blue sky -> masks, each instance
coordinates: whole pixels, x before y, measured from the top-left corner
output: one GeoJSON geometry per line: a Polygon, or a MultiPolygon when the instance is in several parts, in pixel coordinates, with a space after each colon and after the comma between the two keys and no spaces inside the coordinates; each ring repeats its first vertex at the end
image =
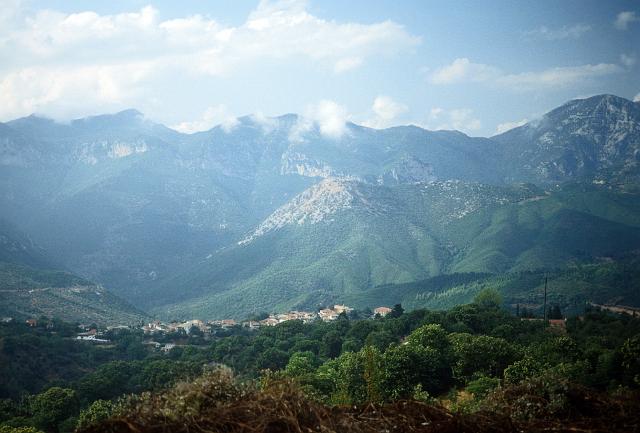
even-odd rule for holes
{"type": "Polygon", "coordinates": [[[187,132],[206,129],[219,123],[233,129],[236,117],[254,112],[259,119],[295,111],[318,123],[329,136],[340,136],[345,120],[380,128],[409,122],[431,129],[458,129],[471,135],[488,136],[538,116],[570,99],[608,92],[631,99],[640,97],[640,1],[623,1],[447,2],[423,1],[247,1],[34,1],[6,0],[0,16],[0,122],[35,112],[61,120],[135,107],[150,118],[187,132]]]}

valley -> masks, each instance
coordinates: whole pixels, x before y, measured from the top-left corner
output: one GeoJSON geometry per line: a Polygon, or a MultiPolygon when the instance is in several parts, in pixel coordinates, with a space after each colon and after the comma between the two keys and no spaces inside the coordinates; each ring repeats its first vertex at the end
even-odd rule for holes
{"type": "MultiPolygon", "coordinates": [[[[453,301],[418,302],[407,297],[402,287],[442,276],[477,273],[504,284],[504,294],[526,273],[560,272],[565,277],[589,266],[635,262],[640,246],[640,191],[637,187],[640,159],[640,104],[607,94],[569,102],[537,120],[490,138],[471,137],[456,131],[428,131],[412,125],[378,130],[349,123],[342,138],[327,138],[314,126],[294,135],[303,119],[295,114],[274,118],[242,117],[231,131],[220,127],[188,136],[152,122],[134,110],[76,120],[64,125],[35,115],[0,125],[0,203],[3,217],[22,241],[16,243],[5,238],[2,261],[40,269],[64,270],[82,278],[81,287],[98,286],[138,309],[161,318],[241,319],[258,312],[280,312],[349,302],[365,308],[371,295],[386,287],[385,303],[437,308],[470,301],[476,289],[451,288],[453,301]]],[[[576,281],[565,297],[555,299],[565,308],[589,301],[637,305],[637,293],[607,287],[603,297],[576,281]]],[[[3,273],[2,289],[13,285],[10,271],[3,273]]],[[[15,298],[14,311],[26,311],[15,298]]],[[[513,297],[513,303],[528,296],[525,292],[513,297]]],[[[62,304],[70,301],[60,293],[56,295],[62,304]]]]}

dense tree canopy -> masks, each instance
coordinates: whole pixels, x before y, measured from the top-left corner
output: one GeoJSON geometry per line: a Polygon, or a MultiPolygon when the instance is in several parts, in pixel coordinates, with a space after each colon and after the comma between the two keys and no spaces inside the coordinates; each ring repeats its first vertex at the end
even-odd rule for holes
{"type": "Polygon", "coordinates": [[[153,338],[180,343],[166,354],[142,343],[149,338],[137,331],[111,331],[108,337],[114,344],[100,348],[74,341],[54,331],[14,324],[0,324],[0,395],[11,399],[0,400],[0,426],[38,428],[48,432],[72,431],[76,424],[87,425],[110,415],[122,395],[163,389],[178,381],[195,377],[212,366],[223,364],[235,369],[242,381],[281,375],[297,381],[309,396],[328,404],[344,404],[391,401],[397,399],[453,399],[461,410],[477,408],[480,401],[502,386],[514,385],[542,377],[564,378],[601,390],[623,387],[640,388],[640,319],[591,310],[580,318],[568,318],[565,328],[545,327],[543,321],[518,317],[501,308],[499,299],[489,290],[478,295],[475,303],[456,307],[446,311],[417,310],[406,312],[399,305],[392,317],[353,319],[344,314],[332,323],[291,321],[256,331],[234,328],[209,337],[180,335],[153,338]],[[466,403],[456,397],[459,393],[472,396],[466,403]]]}

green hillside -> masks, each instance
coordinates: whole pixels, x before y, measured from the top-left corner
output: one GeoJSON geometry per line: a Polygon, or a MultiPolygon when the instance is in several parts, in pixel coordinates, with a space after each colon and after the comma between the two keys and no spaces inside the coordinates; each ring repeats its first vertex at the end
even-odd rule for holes
{"type": "Polygon", "coordinates": [[[443,275],[478,273],[500,274],[564,268],[617,259],[640,248],[640,193],[637,186],[640,148],[640,112],[636,102],[608,94],[570,101],[527,124],[491,138],[471,137],[457,131],[429,131],[412,125],[375,129],[348,123],[341,138],[328,138],[317,125],[310,125],[299,138],[293,138],[303,118],[293,114],[268,119],[269,128],[252,116],[242,117],[231,131],[219,126],[196,134],[183,134],[154,123],[135,110],[80,119],[64,124],[32,115],[0,126],[0,198],[1,218],[19,226],[27,235],[17,238],[3,237],[0,221],[0,262],[23,264],[35,269],[65,269],[103,286],[132,304],[166,317],[244,317],[249,312],[318,307],[342,298],[354,299],[379,285],[412,283],[443,275]]]}
{"type": "Polygon", "coordinates": [[[475,273],[445,275],[411,283],[395,285],[384,285],[369,290],[359,296],[344,297],[339,300],[360,308],[402,303],[404,308],[412,310],[422,308],[441,310],[469,302],[483,289],[494,288],[500,291],[507,306],[512,309],[525,308],[541,315],[544,296],[544,279],[548,277],[548,305],[557,305],[567,314],[581,314],[588,302],[600,304],[617,304],[633,306],[640,306],[640,259],[636,256],[625,258],[619,261],[611,261],[577,266],[565,269],[516,272],[498,275],[474,274],[475,273]]]}
{"type": "Polygon", "coordinates": [[[46,252],[13,225],[0,221],[0,317],[10,317],[20,320],[42,316],[58,318],[72,322],[95,323],[102,325],[136,323],[144,319],[146,315],[102,287],[86,279],[67,271],[56,269],[54,261],[47,256],[46,252]]]}
{"type": "Polygon", "coordinates": [[[0,262],[0,316],[14,318],[20,320],[42,316],[53,317],[72,322],[91,323],[102,325],[134,324],[146,319],[146,315],[103,288],[75,275],[64,271],[37,269],[21,265],[0,262]]]}
{"type": "MultiPolygon", "coordinates": [[[[604,260],[613,260],[640,248],[639,194],[622,191],[616,191],[593,185],[572,185],[546,192],[531,186],[504,188],[458,182],[433,183],[385,187],[346,182],[345,187],[353,198],[351,202],[315,223],[294,223],[268,230],[247,243],[221,250],[183,274],[158,287],[156,301],[150,305],[156,313],[172,316],[241,317],[255,311],[280,311],[291,308],[314,308],[344,299],[363,305],[369,302],[371,294],[368,289],[387,284],[409,283],[447,274],[484,273],[513,273],[578,266],[604,260]]],[[[320,212],[318,200],[314,209],[310,203],[295,202],[296,207],[320,212]]],[[[274,214],[278,223],[290,216],[288,208],[274,214]]],[[[467,302],[469,298],[461,294],[457,303],[467,302]]],[[[401,299],[393,287],[394,299],[401,299]]]]}

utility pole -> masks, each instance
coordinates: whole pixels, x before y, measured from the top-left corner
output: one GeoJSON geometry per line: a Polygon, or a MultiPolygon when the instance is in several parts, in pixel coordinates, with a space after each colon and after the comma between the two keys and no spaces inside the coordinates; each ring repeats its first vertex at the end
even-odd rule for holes
{"type": "Polygon", "coordinates": [[[544,304],[543,321],[545,328],[547,325],[547,283],[548,279],[546,274],[545,272],[545,276],[544,295],[544,304]]]}

